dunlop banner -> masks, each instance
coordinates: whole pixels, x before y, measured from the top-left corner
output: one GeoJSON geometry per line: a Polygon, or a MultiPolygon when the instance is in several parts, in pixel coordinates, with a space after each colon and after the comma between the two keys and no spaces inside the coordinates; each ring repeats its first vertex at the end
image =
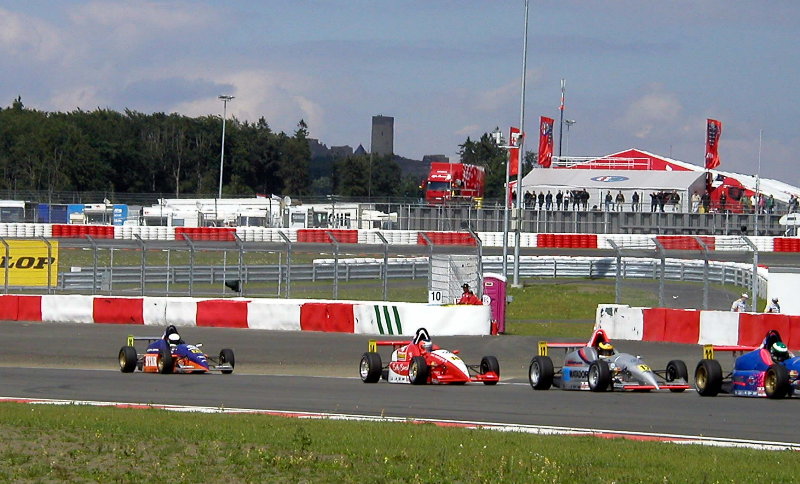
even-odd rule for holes
{"type": "Polygon", "coordinates": [[[48,255],[48,245],[42,241],[32,240],[7,240],[8,248],[7,255],[4,247],[0,247],[0,284],[5,284],[7,270],[8,286],[48,286],[48,269],[50,274],[50,285],[54,287],[57,283],[58,265],[58,242],[51,242],[51,253],[48,255]]]}

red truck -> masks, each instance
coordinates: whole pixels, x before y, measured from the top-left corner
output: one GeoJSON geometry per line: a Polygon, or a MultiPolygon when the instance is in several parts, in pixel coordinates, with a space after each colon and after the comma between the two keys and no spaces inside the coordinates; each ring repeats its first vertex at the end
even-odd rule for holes
{"type": "Polygon", "coordinates": [[[484,167],[480,166],[458,163],[432,162],[425,186],[425,199],[427,203],[440,204],[450,201],[464,201],[484,197],[484,167]]]}

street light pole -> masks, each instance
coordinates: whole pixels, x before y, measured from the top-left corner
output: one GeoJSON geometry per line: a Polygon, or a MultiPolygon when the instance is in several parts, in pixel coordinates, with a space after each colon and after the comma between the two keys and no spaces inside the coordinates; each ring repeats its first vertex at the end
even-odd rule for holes
{"type": "MultiPolygon", "coordinates": [[[[754,235],[758,237],[759,222],[759,208],[761,196],[760,191],[760,181],[761,159],[763,129],[761,129],[759,133],[759,141],[758,160],[756,182],[755,188],[756,188],[755,206],[754,209],[755,218],[754,235]]],[[[755,311],[755,307],[753,310],[755,311]]]]}
{"type": "Polygon", "coordinates": [[[514,258],[513,287],[519,287],[519,277],[520,245],[522,214],[521,206],[522,192],[521,179],[524,162],[524,154],[525,130],[524,126],[526,75],[527,53],[528,22],[529,0],[525,0],[523,51],[522,65],[521,88],[520,113],[520,136],[518,144],[519,150],[516,189],[516,197],[514,233],[514,258]]]}
{"type": "Polygon", "coordinates": [[[221,199],[222,197],[223,173],[224,155],[225,149],[225,138],[226,116],[226,110],[228,101],[234,100],[234,96],[226,95],[221,95],[217,97],[223,101],[223,123],[222,132],[221,149],[219,183],[218,198],[221,199]]]}
{"type": "Polygon", "coordinates": [[[564,123],[567,127],[566,144],[565,157],[569,158],[569,149],[570,131],[570,127],[576,123],[576,120],[566,119],[568,120],[564,120],[564,123]]]}

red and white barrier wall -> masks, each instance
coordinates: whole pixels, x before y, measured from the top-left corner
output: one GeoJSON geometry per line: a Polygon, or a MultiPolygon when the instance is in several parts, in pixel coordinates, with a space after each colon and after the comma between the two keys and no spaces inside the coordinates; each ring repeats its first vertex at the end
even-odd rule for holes
{"type": "MultiPolygon", "coordinates": [[[[353,243],[382,244],[378,232],[392,245],[427,245],[429,240],[436,245],[477,246],[475,238],[469,232],[357,229],[304,229],[249,227],[200,227],[194,228],[178,227],[123,226],[22,223],[1,223],[0,228],[0,238],[84,238],[88,236],[98,239],[133,239],[137,236],[144,240],[183,240],[188,236],[193,240],[234,241],[234,234],[246,242],[284,242],[281,232],[293,243],[332,243],[330,233],[341,243],[353,243]]],[[[611,240],[619,246],[646,248],[656,248],[655,239],[667,249],[678,250],[701,250],[701,246],[694,237],[685,235],[611,234],[539,233],[521,233],[520,247],[612,249],[611,240]]],[[[758,236],[748,238],[763,252],[800,252],[800,237],[776,237],[758,236]]],[[[739,251],[748,249],[739,236],[703,236],[699,237],[710,251],[739,251]]],[[[478,232],[478,236],[485,247],[503,247],[503,232],[478,232]]],[[[508,243],[513,244],[513,234],[508,234],[508,243]]]]}
{"type": "Polygon", "coordinates": [[[491,330],[489,306],[436,306],[414,303],[303,300],[281,299],[250,299],[244,298],[210,299],[171,297],[140,297],[136,298],[72,295],[0,295],[0,320],[15,321],[112,324],[165,325],[240,328],[297,331],[313,331],[412,336],[419,327],[425,327],[433,335],[489,335],[491,330]]]}
{"type": "Polygon", "coordinates": [[[669,342],[693,344],[740,345],[756,345],[761,343],[767,331],[774,329],[779,331],[783,339],[790,348],[800,348],[800,316],[780,314],[742,313],[722,311],[708,311],[688,309],[646,308],[631,307],[624,305],[598,305],[596,317],[596,327],[604,329],[610,338],[615,339],[669,342]]]}

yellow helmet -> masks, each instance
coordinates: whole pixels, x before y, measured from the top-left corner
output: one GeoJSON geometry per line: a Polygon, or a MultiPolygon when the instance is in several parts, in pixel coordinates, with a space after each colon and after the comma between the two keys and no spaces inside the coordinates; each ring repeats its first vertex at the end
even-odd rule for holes
{"type": "Polygon", "coordinates": [[[613,355],[614,350],[613,345],[607,342],[600,342],[598,346],[598,354],[602,356],[608,356],[613,355]]]}

